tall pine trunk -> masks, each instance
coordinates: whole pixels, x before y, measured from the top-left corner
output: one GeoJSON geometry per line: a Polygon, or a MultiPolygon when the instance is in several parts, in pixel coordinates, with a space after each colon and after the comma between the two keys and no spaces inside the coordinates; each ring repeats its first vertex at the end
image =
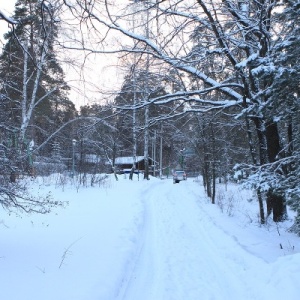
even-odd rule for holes
{"type": "MultiPolygon", "coordinates": [[[[267,194],[267,210],[268,216],[273,212],[273,221],[278,222],[283,221],[286,217],[286,206],[284,196],[274,191],[271,187],[267,194]]],[[[272,163],[278,159],[281,154],[280,140],[279,138],[278,127],[276,123],[272,122],[268,122],[266,126],[266,136],[269,162],[272,163]]]]}
{"type": "MultiPolygon", "coordinates": [[[[264,133],[265,132],[265,128],[264,123],[261,118],[253,118],[253,120],[255,125],[258,141],[258,145],[259,153],[260,165],[264,165],[268,162],[267,149],[267,144],[266,137],[264,133]]],[[[260,218],[261,224],[265,224],[265,215],[263,199],[263,190],[262,192],[260,188],[257,189],[257,194],[259,205],[260,218]]]]}

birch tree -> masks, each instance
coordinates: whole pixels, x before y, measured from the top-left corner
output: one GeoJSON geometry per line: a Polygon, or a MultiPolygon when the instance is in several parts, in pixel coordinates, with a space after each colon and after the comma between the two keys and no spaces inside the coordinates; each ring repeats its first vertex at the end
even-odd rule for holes
{"type": "Polygon", "coordinates": [[[55,108],[59,107],[64,102],[69,105],[66,94],[69,89],[67,85],[64,81],[63,72],[56,57],[54,47],[54,42],[58,32],[57,24],[58,20],[57,11],[55,7],[46,1],[30,0],[32,1],[24,1],[20,0],[16,4],[14,19],[18,21],[13,31],[9,32],[5,37],[7,41],[0,59],[1,66],[2,92],[5,96],[6,100],[6,106],[11,112],[12,125],[18,133],[18,144],[23,147],[29,140],[38,139],[39,126],[43,126],[37,122],[43,118],[40,112],[44,111],[47,106],[49,107],[49,117],[52,118],[51,114],[55,115],[55,108]]]}
{"type": "Polygon", "coordinates": [[[54,127],[54,118],[57,124],[65,117],[72,107],[66,96],[68,88],[63,79],[63,72],[57,61],[54,50],[54,39],[57,34],[57,24],[58,20],[54,0],[51,5],[48,1],[34,0],[20,0],[16,2],[14,17],[9,17],[0,12],[0,20],[9,23],[12,30],[5,35],[6,43],[0,58],[0,93],[1,97],[0,132],[0,144],[1,152],[0,165],[1,169],[0,182],[0,204],[9,210],[13,208],[28,212],[35,212],[46,213],[53,206],[62,204],[59,202],[55,202],[48,196],[36,198],[28,193],[26,185],[16,179],[19,173],[33,175],[32,160],[32,153],[35,144],[39,139],[48,135],[50,127],[54,127]],[[64,105],[64,116],[57,112],[64,105]]]}

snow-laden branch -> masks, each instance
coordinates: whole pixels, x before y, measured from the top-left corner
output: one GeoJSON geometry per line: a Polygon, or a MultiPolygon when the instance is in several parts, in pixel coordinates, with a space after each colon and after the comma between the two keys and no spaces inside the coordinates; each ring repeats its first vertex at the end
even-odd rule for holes
{"type": "Polygon", "coordinates": [[[12,25],[14,25],[19,24],[17,23],[19,22],[14,19],[10,17],[8,17],[0,8],[0,20],[3,20],[12,25]]]}
{"type": "Polygon", "coordinates": [[[116,128],[107,122],[102,118],[96,117],[78,117],[78,118],[70,120],[62,125],[62,126],[55,131],[51,134],[48,137],[44,142],[34,149],[34,151],[38,151],[40,149],[44,146],[53,138],[63,129],[71,124],[75,122],[84,121],[90,121],[94,122],[94,125],[100,123],[106,126],[112,130],[117,132],[117,128],[116,128]]]}
{"type": "Polygon", "coordinates": [[[201,104],[201,112],[207,111],[211,109],[216,109],[232,107],[239,105],[242,105],[243,101],[242,99],[236,100],[229,99],[215,100],[203,99],[198,96],[206,94],[215,89],[219,89],[216,87],[207,89],[191,91],[181,91],[174,93],[152,98],[147,101],[137,103],[136,105],[129,105],[115,106],[115,108],[125,110],[133,110],[142,108],[151,104],[160,105],[168,104],[169,103],[179,101],[183,101],[186,103],[201,104]]]}
{"type": "MultiPolygon", "coordinates": [[[[110,17],[111,18],[106,18],[95,14],[94,11],[90,10],[82,5],[78,4],[83,11],[88,15],[91,22],[95,21],[104,26],[109,30],[116,31],[120,33],[124,36],[141,43],[145,45],[145,48],[142,49],[122,47],[121,49],[111,50],[104,49],[104,50],[87,49],[86,47],[80,49],[80,46],[76,49],[81,50],[89,51],[93,53],[116,53],[120,52],[133,53],[142,53],[147,55],[151,55],[155,59],[157,59],[177,69],[185,72],[189,74],[194,76],[209,86],[222,92],[229,96],[233,100],[239,101],[242,99],[242,95],[233,89],[229,87],[222,86],[219,82],[208,76],[203,72],[183,61],[180,58],[172,57],[166,53],[167,52],[152,40],[146,36],[136,33],[131,30],[126,29],[124,26],[120,25],[110,17]]],[[[191,19],[203,22],[203,20],[197,17],[193,17],[189,14],[186,15],[191,19]]],[[[72,47],[73,50],[77,47],[72,47]]]]}
{"type": "MultiPolygon", "coordinates": [[[[264,34],[267,38],[269,35],[269,33],[266,27],[262,26],[256,22],[255,21],[255,20],[247,16],[249,7],[243,9],[239,9],[233,1],[227,0],[223,0],[226,5],[229,11],[241,25],[245,28],[250,28],[254,35],[259,38],[264,34]]],[[[272,10],[276,5],[276,1],[269,1],[268,6],[265,13],[267,18],[269,18],[269,16],[272,10]]],[[[263,1],[260,5],[264,6],[266,5],[263,1]]],[[[259,1],[255,2],[259,5],[259,1]]]]}

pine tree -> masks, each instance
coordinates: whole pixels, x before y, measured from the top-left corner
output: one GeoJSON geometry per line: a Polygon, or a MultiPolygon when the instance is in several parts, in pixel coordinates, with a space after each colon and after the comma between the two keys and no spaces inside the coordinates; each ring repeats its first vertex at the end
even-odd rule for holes
{"type": "Polygon", "coordinates": [[[288,203],[297,213],[293,229],[296,233],[300,235],[300,166],[300,93],[299,89],[300,75],[300,1],[286,1],[286,9],[278,16],[281,22],[285,24],[283,32],[278,38],[274,51],[274,55],[276,64],[276,76],[272,87],[273,91],[272,96],[273,106],[277,111],[277,118],[280,118],[285,124],[282,129],[281,132],[286,141],[286,156],[282,158],[281,165],[277,165],[281,170],[281,174],[276,183],[278,189],[286,194],[288,203]]]}
{"type": "Polygon", "coordinates": [[[54,6],[45,1],[35,0],[19,0],[16,4],[13,19],[15,20],[13,30],[5,35],[6,43],[0,58],[0,111],[0,143],[2,154],[0,161],[0,167],[2,171],[0,177],[0,204],[7,208],[16,207],[28,211],[47,212],[53,203],[48,199],[36,199],[27,193],[26,188],[20,186],[17,179],[18,174],[26,172],[32,174],[32,161],[34,146],[40,144],[50,133],[48,131],[58,126],[60,122],[64,122],[67,115],[70,111],[75,112],[74,105],[67,98],[68,87],[64,81],[62,69],[57,61],[54,46],[54,41],[58,33],[58,18],[56,18],[57,11],[54,6]]]}
{"type": "Polygon", "coordinates": [[[63,71],[57,60],[54,46],[54,42],[58,32],[57,12],[55,7],[43,1],[37,0],[19,0],[16,4],[14,18],[18,23],[15,27],[14,31],[7,33],[5,37],[7,41],[0,59],[0,76],[3,80],[1,93],[5,96],[5,100],[2,104],[6,112],[5,121],[18,134],[18,147],[22,150],[26,150],[29,141],[33,139],[36,145],[41,144],[51,129],[54,130],[57,126],[62,124],[61,113],[67,109],[75,110],[74,105],[70,107],[70,102],[67,97],[68,87],[64,80],[64,76],[63,71]]]}

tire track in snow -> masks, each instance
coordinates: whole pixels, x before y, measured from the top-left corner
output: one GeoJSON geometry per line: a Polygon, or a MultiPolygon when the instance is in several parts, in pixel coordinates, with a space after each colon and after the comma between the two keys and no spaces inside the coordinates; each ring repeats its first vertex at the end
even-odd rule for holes
{"type": "MultiPolygon", "coordinates": [[[[215,246],[210,237],[203,229],[202,224],[203,215],[201,217],[199,208],[196,204],[194,197],[189,197],[186,188],[188,184],[184,183],[185,185],[176,186],[167,193],[165,204],[167,212],[161,215],[161,220],[165,218],[167,245],[163,251],[167,258],[169,269],[169,274],[167,282],[167,289],[160,299],[200,299],[213,299],[218,295],[223,294],[224,299],[232,299],[232,293],[225,295],[229,285],[233,285],[231,276],[229,283],[225,278],[220,279],[224,272],[219,266],[223,265],[219,257],[218,253],[215,253],[215,246]]],[[[236,291],[239,287],[234,285],[233,289],[236,291]]],[[[233,282],[240,281],[235,278],[233,282]]]]}
{"type": "Polygon", "coordinates": [[[149,229],[153,225],[149,224],[150,218],[151,209],[149,209],[147,204],[148,196],[151,192],[155,185],[160,185],[162,181],[156,181],[150,185],[151,186],[147,185],[146,189],[139,195],[144,207],[142,224],[140,226],[139,231],[138,242],[133,256],[127,264],[126,273],[125,273],[121,283],[121,286],[117,292],[116,299],[121,300],[130,299],[132,298],[128,298],[128,294],[131,294],[135,292],[135,288],[132,286],[137,287],[137,292],[139,292],[139,283],[136,281],[149,282],[151,277],[151,273],[147,272],[142,272],[140,268],[146,268],[151,270],[151,265],[152,256],[146,248],[149,242],[149,229]],[[145,257],[145,252],[147,254],[145,257]]]}
{"type": "Polygon", "coordinates": [[[237,245],[231,237],[227,236],[212,224],[199,205],[199,199],[188,192],[188,186],[194,183],[184,182],[174,185],[168,180],[154,182],[143,195],[145,208],[143,225],[140,231],[140,241],[137,246],[136,256],[124,279],[124,286],[118,299],[129,300],[180,300],[184,299],[193,300],[218,299],[222,300],[229,299],[253,299],[252,290],[243,279],[243,272],[249,268],[238,254],[228,255],[237,245]]]}

